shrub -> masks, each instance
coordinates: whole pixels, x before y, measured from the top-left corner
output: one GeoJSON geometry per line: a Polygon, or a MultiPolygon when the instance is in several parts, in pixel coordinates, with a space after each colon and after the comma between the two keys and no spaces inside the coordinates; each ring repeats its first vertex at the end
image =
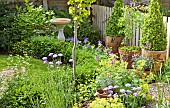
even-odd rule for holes
{"type": "Polygon", "coordinates": [[[150,5],[150,9],[148,14],[144,19],[144,24],[142,30],[142,35],[141,44],[142,48],[146,49],[147,51],[146,46],[146,44],[149,43],[151,47],[150,50],[153,51],[161,51],[166,49],[167,43],[167,39],[166,39],[167,37],[166,30],[164,25],[162,13],[161,15],[160,11],[160,7],[158,1],[159,0],[151,0],[150,5]]]}
{"type": "Polygon", "coordinates": [[[14,20],[14,17],[16,13],[16,11],[13,7],[13,9],[8,8],[12,6],[12,4],[8,4],[7,2],[1,1],[0,4],[0,17],[1,15],[0,22],[0,35],[1,33],[0,38],[0,48],[2,48],[7,49],[8,47],[9,42],[10,44],[10,36],[12,36],[11,27],[12,29],[12,24],[14,20]]]}
{"type": "Polygon", "coordinates": [[[12,30],[10,32],[12,33],[9,38],[9,39],[11,43],[9,44],[12,44],[22,40],[28,41],[32,38],[31,37],[39,35],[50,35],[54,32],[51,30],[53,30],[51,25],[50,20],[54,14],[52,11],[50,11],[46,12],[42,6],[36,7],[32,4],[34,3],[29,3],[28,0],[25,0],[25,5],[21,7],[17,6],[16,5],[17,11],[17,15],[14,16],[14,22],[12,24],[12,30]]]}
{"type": "Polygon", "coordinates": [[[38,37],[34,37],[32,40],[31,44],[32,48],[31,47],[33,55],[38,58],[42,58],[44,56],[48,55],[50,52],[58,54],[58,53],[62,53],[64,56],[64,62],[68,62],[71,57],[72,51],[72,49],[73,43],[65,42],[59,40],[53,37],[45,36],[36,36],[38,37]]]}
{"type": "Polygon", "coordinates": [[[12,45],[12,49],[11,52],[13,55],[18,54],[18,55],[22,55],[22,56],[26,54],[29,55],[33,54],[32,53],[31,48],[31,44],[27,42],[23,41],[15,43],[12,45]]]}
{"type": "Polygon", "coordinates": [[[105,33],[107,36],[112,36],[112,37],[114,36],[119,37],[124,35],[124,25],[122,23],[121,18],[123,18],[123,13],[124,13],[123,9],[124,5],[124,0],[119,0],[115,1],[115,2],[113,10],[114,10],[108,21],[106,26],[105,33]]]}

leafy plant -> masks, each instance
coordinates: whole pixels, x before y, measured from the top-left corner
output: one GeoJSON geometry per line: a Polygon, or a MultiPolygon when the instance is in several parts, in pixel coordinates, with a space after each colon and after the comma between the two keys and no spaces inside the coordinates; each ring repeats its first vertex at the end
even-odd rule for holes
{"type": "Polygon", "coordinates": [[[122,50],[128,52],[138,52],[142,49],[138,46],[124,46],[120,48],[122,50]]]}
{"type": "Polygon", "coordinates": [[[31,49],[34,57],[41,58],[44,56],[48,55],[50,51],[51,52],[55,53],[59,54],[57,53],[62,53],[64,56],[64,61],[63,61],[64,63],[68,62],[71,57],[71,55],[73,43],[69,42],[63,42],[53,37],[45,36],[36,36],[38,37],[34,37],[31,42],[32,49],[31,47],[31,49]]]}
{"type": "Polygon", "coordinates": [[[115,99],[111,98],[107,99],[103,98],[101,99],[97,98],[93,101],[92,102],[90,105],[90,108],[106,108],[104,107],[109,108],[125,108],[124,104],[122,103],[121,99],[117,98],[113,98],[115,99]]]}
{"type": "Polygon", "coordinates": [[[124,5],[124,0],[116,0],[114,5],[113,10],[114,10],[108,21],[106,26],[105,33],[107,36],[113,36],[111,37],[115,36],[117,37],[124,36],[124,25],[122,21],[122,18],[124,13],[123,9],[124,5]]]}
{"type": "Polygon", "coordinates": [[[148,57],[138,56],[140,57],[135,58],[133,62],[133,64],[132,64],[135,69],[143,70],[147,69],[151,69],[154,63],[154,60],[152,58],[148,57]]]}
{"type": "Polygon", "coordinates": [[[12,48],[11,53],[14,54],[22,55],[22,56],[26,54],[29,55],[33,54],[30,52],[32,52],[31,49],[31,44],[27,42],[23,41],[15,43],[12,45],[12,48]]]}
{"type": "Polygon", "coordinates": [[[54,28],[53,30],[53,26],[51,26],[50,20],[54,14],[53,11],[50,11],[46,12],[42,6],[36,7],[32,4],[34,3],[29,3],[28,0],[25,0],[25,2],[24,6],[16,6],[17,12],[18,13],[14,16],[14,20],[12,24],[12,30],[9,32],[12,32],[12,35],[10,35],[9,40],[10,41],[9,45],[13,45],[12,44],[22,40],[26,41],[30,41],[31,37],[41,35],[52,35],[54,28]]]}
{"type": "Polygon", "coordinates": [[[126,44],[124,43],[128,40],[126,39],[131,39],[133,38],[134,30],[139,29],[142,27],[144,19],[145,14],[141,12],[138,10],[137,10],[133,7],[129,6],[125,6],[124,9],[124,13],[123,20],[125,28],[124,29],[125,37],[122,43],[122,44],[126,44]]]}
{"type": "Polygon", "coordinates": [[[151,47],[150,51],[161,51],[166,49],[167,43],[167,38],[166,40],[167,36],[165,26],[163,21],[163,17],[161,13],[160,12],[160,7],[158,1],[159,0],[151,0],[150,5],[150,9],[148,14],[144,19],[144,24],[142,30],[142,39],[140,40],[141,44],[141,47],[145,49],[145,47],[144,47],[147,41],[150,43],[151,47]]]}

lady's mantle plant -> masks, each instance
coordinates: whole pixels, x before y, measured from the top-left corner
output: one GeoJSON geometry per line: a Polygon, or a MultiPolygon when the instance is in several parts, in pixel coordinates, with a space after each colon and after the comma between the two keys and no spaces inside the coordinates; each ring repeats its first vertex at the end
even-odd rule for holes
{"type": "Polygon", "coordinates": [[[144,24],[142,30],[142,37],[141,42],[142,48],[145,48],[143,49],[148,50],[144,47],[147,45],[145,44],[149,42],[150,46],[151,46],[150,50],[153,51],[161,51],[166,49],[167,41],[166,37],[167,37],[166,31],[163,21],[163,16],[160,12],[160,6],[158,2],[158,0],[151,0],[150,5],[150,9],[148,14],[144,19],[144,24]]]}
{"type": "Polygon", "coordinates": [[[123,9],[124,5],[124,0],[116,0],[115,4],[114,5],[114,11],[110,17],[107,23],[105,33],[107,36],[115,36],[119,37],[124,35],[124,26],[121,19],[123,18],[123,13],[124,13],[123,9]]]}

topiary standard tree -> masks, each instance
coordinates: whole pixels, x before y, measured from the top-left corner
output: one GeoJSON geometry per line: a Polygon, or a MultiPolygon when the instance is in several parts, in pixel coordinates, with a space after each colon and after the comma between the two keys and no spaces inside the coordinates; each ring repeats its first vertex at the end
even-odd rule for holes
{"type": "Polygon", "coordinates": [[[144,24],[142,28],[142,37],[140,41],[141,41],[141,47],[143,48],[142,51],[142,55],[148,57],[152,57],[154,60],[154,70],[156,71],[160,71],[162,67],[162,62],[163,64],[166,59],[166,52],[167,40],[167,36],[165,26],[163,20],[163,16],[160,12],[160,6],[158,2],[158,0],[151,0],[150,5],[150,9],[148,14],[144,19],[144,24]]]}
{"type": "Polygon", "coordinates": [[[156,51],[161,51],[166,50],[167,42],[167,36],[165,26],[163,20],[163,16],[160,12],[160,6],[158,2],[158,0],[151,0],[150,5],[150,9],[148,14],[144,19],[144,24],[142,30],[142,37],[140,41],[141,43],[141,47],[145,49],[145,50],[156,51]]]}

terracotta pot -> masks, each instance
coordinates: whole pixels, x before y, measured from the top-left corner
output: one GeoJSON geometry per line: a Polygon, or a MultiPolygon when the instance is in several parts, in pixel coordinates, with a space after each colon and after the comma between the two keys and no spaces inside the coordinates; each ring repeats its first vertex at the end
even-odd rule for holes
{"type": "Polygon", "coordinates": [[[121,48],[120,46],[118,50],[120,55],[120,56],[124,62],[125,61],[128,62],[128,66],[127,67],[128,69],[132,69],[132,62],[133,64],[132,56],[135,54],[139,55],[141,51],[137,52],[129,52],[121,50],[121,48]]]}
{"type": "Polygon", "coordinates": [[[118,48],[121,47],[121,43],[124,38],[124,36],[118,37],[114,37],[106,36],[105,39],[105,43],[107,47],[112,47],[112,52],[114,53],[118,53],[118,48]]]}
{"type": "Polygon", "coordinates": [[[104,94],[104,90],[100,89],[96,91],[100,94],[97,95],[99,99],[100,98],[109,98],[107,94],[104,94]]]}
{"type": "Polygon", "coordinates": [[[142,50],[142,56],[146,57],[150,57],[154,59],[154,66],[152,67],[155,67],[151,70],[156,71],[160,71],[161,65],[162,64],[165,62],[166,58],[166,50],[164,51],[147,51],[143,49],[142,50]]]}

